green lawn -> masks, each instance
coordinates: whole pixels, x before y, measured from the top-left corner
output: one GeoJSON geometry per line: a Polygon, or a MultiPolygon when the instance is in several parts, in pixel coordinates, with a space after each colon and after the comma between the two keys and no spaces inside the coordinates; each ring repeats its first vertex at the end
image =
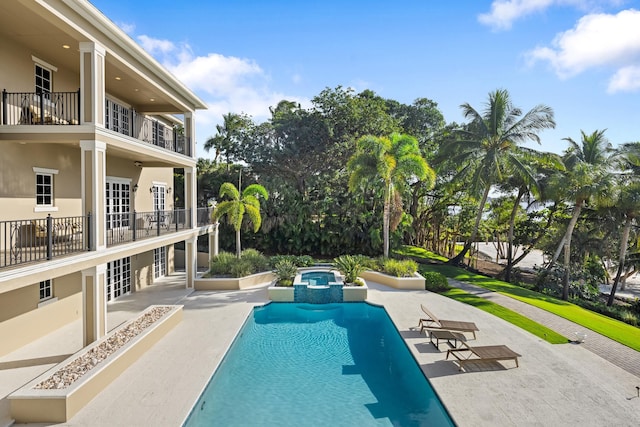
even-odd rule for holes
{"type": "Polygon", "coordinates": [[[441,294],[455,300],[471,305],[496,316],[513,324],[553,344],[558,344],[567,343],[569,340],[565,337],[550,329],[520,314],[500,305],[487,300],[487,299],[470,294],[460,289],[453,288],[441,294]]]}
{"type": "MultiPolygon", "coordinates": [[[[588,310],[566,301],[513,285],[509,283],[473,273],[460,268],[446,265],[437,265],[423,265],[424,268],[433,271],[439,271],[447,277],[473,284],[519,300],[548,311],[625,345],[640,352],[640,329],[625,323],[588,310]]],[[[442,261],[443,258],[421,249],[413,247],[407,247],[397,252],[405,255],[427,259],[442,261]]]]}

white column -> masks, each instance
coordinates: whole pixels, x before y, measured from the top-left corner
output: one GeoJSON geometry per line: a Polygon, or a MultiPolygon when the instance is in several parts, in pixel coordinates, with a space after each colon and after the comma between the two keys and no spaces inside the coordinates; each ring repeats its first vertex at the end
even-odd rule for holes
{"type": "Polygon", "coordinates": [[[188,168],[184,167],[184,186],[185,208],[190,210],[191,228],[197,228],[197,171],[195,167],[188,168]]]}
{"type": "Polygon", "coordinates": [[[80,271],[82,275],[83,316],[83,344],[86,346],[106,335],[107,331],[106,283],[106,263],[80,271]]]}
{"type": "Polygon", "coordinates": [[[218,255],[219,251],[219,222],[215,222],[213,225],[214,232],[209,234],[209,258],[212,258],[218,255]]]}
{"type": "Polygon", "coordinates": [[[185,260],[186,282],[186,288],[194,288],[194,283],[197,272],[197,237],[193,237],[185,241],[185,260]]]}
{"type": "Polygon", "coordinates": [[[80,117],[80,124],[92,123],[98,126],[104,127],[105,123],[105,56],[106,52],[104,47],[93,42],[80,42],[79,46],[80,50],[80,102],[81,106],[80,117]]]}
{"type": "Polygon", "coordinates": [[[187,138],[186,145],[188,149],[187,155],[194,158],[196,157],[195,130],[195,125],[194,116],[193,112],[184,112],[184,125],[185,137],[187,138]]]}
{"type": "Polygon", "coordinates": [[[106,145],[104,142],[92,140],[80,140],[81,154],[81,190],[83,205],[83,215],[91,214],[91,226],[88,233],[91,237],[91,250],[98,250],[106,248],[106,220],[105,197],[106,163],[106,145]]]}

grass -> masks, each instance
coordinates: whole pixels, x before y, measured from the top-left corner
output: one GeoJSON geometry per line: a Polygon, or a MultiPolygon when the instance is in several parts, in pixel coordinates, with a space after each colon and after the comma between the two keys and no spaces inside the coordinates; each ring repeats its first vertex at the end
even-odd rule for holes
{"type": "Polygon", "coordinates": [[[441,294],[455,300],[468,304],[494,315],[519,327],[552,344],[558,344],[567,343],[569,340],[565,337],[550,329],[524,316],[498,304],[491,302],[484,298],[473,295],[457,288],[453,288],[441,294]]]}
{"type": "MultiPolygon", "coordinates": [[[[505,282],[470,272],[453,265],[422,265],[426,271],[438,271],[450,278],[476,285],[497,292],[545,310],[564,318],[636,350],[640,352],[640,329],[628,324],[588,310],[566,301],[530,290],[505,282]]],[[[442,257],[432,257],[431,252],[412,247],[407,247],[398,252],[404,255],[442,262],[442,257]]]]}

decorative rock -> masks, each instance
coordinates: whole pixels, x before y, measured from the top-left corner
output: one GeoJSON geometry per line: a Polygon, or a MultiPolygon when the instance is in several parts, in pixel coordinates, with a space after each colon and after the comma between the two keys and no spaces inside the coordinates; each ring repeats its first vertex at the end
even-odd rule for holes
{"type": "Polygon", "coordinates": [[[120,348],[170,311],[172,307],[155,307],[135,321],[122,328],[114,333],[102,343],[83,354],[53,374],[47,379],[34,386],[35,389],[63,389],[68,387],[76,381],[83,375],[93,368],[97,366],[120,348]]]}

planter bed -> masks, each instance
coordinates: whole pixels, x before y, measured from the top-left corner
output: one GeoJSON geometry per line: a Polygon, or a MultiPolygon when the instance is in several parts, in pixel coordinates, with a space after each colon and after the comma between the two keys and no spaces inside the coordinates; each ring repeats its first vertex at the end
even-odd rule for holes
{"type": "Polygon", "coordinates": [[[151,306],[137,317],[71,356],[10,395],[11,414],[17,423],[55,423],[66,422],[121,374],[134,362],[182,320],[182,305],[177,306],[151,306]]]}
{"type": "Polygon", "coordinates": [[[194,286],[195,290],[237,290],[249,288],[261,284],[271,282],[275,279],[275,275],[270,271],[269,271],[238,278],[209,278],[199,277],[195,279],[194,286]]]}
{"type": "Polygon", "coordinates": [[[374,271],[368,270],[360,275],[363,279],[398,289],[411,290],[425,290],[425,278],[418,273],[416,273],[411,277],[397,277],[374,271]]]}

